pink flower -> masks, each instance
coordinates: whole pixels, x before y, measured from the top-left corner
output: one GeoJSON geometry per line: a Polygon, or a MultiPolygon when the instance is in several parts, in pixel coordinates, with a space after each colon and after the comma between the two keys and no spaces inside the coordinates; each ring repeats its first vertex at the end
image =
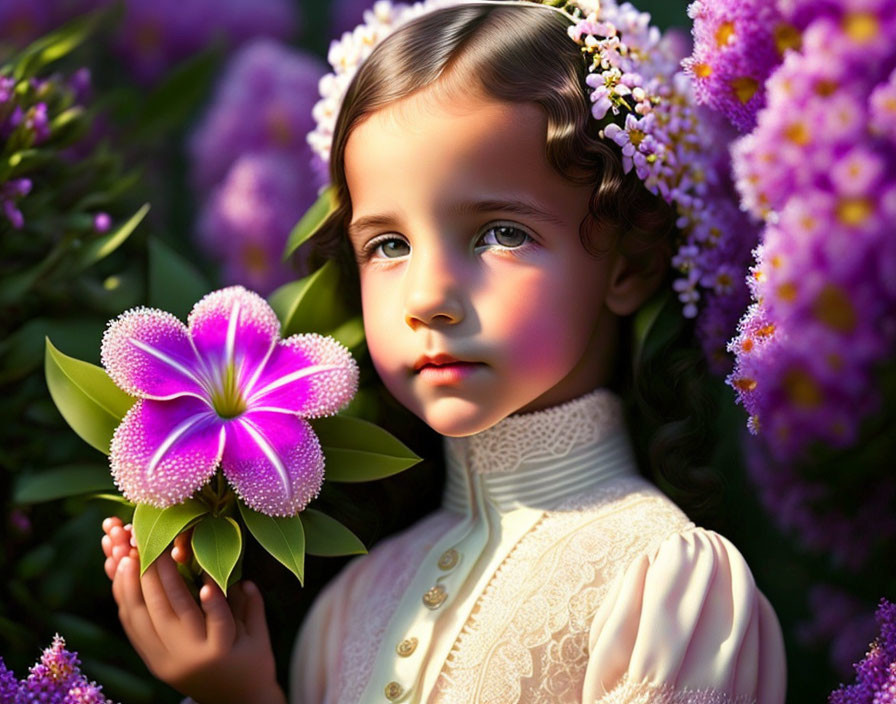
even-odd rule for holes
{"type": "Polygon", "coordinates": [[[291,516],[301,511],[318,492],[323,481],[324,459],[316,436],[306,419],[332,414],[348,403],[357,389],[358,368],[346,349],[333,339],[310,333],[279,340],[279,321],[270,306],[257,294],[237,286],[210,293],[195,305],[185,325],[173,315],[156,309],[138,308],[127,311],[109,324],[102,342],[102,364],[116,384],[138,399],[116,430],[111,443],[110,464],[116,483],[129,500],[165,507],[182,502],[211,479],[219,463],[232,487],[249,507],[272,516],[291,516]]]}

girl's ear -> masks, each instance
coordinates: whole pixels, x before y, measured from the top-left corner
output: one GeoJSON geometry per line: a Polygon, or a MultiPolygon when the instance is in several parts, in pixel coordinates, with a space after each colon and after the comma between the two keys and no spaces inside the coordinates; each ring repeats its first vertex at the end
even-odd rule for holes
{"type": "Polygon", "coordinates": [[[627,316],[636,311],[643,303],[647,301],[665,280],[670,261],[669,246],[664,240],[633,253],[625,253],[617,251],[611,268],[606,298],[606,306],[617,316],[627,316]]]}

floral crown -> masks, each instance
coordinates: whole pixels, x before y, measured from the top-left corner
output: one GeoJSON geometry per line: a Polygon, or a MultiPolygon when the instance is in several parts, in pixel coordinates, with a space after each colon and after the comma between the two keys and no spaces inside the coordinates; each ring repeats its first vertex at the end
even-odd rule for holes
{"type": "MultiPolygon", "coordinates": [[[[580,46],[587,68],[586,89],[591,101],[591,113],[601,127],[600,135],[620,147],[625,173],[634,169],[647,188],[674,206],[681,238],[672,262],[680,274],[673,283],[686,318],[696,317],[702,290],[722,296],[731,294],[746,272],[732,263],[743,257],[737,242],[727,242],[738,215],[734,200],[713,197],[726,187],[718,164],[713,163],[713,130],[707,129],[706,114],[696,106],[690,77],[681,69],[681,52],[676,52],[676,39],[664,36],[650,22],[650,16],[627,3],[619,5],[613,0],[591,0],[530,2],[526,0],[486,0],[487,4],[544,6],[569,18],[568,36],[580,46]]],[[[317,126],[308,136],[309,143],[323,161],[328,162],[337,115],[351,79],[377,44],[403,24],[436,9],[468,3],[475,0],[426,0],[409,5],[380,0],[364,13],[364,23],[332,43],[327,57],[334,70],[320,80],[321,99],[312,110],[317,126]]]]}

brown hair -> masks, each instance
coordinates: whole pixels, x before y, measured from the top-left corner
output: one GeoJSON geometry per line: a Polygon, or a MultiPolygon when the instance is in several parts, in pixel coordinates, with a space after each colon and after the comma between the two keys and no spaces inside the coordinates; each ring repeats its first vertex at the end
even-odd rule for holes
{"type": "MultiPolygon", "coordinates": [[[[673,246],[675,211],[663,199],[650,193],[632,170],[625,174],[618,149],[600,137],[600,126],[592,117],[585,87],[586,65],[579,46],[566,34],[570,21],[562,12],[543,5],[462,4],[432,11],[400,27],[377,46],[350,83],[335,127],[330,163],[331,183],[335,188],[338,207],[314,238],[318,258],[336,259],[353,272],[356,264],[345,234],[352,215],[344,165],[345,147],[353,128],[373,112],[434,85],[450,95],[477,90],[487,97],[501,101],[535,103],[547,116],[546,157],[556,172],[577,185],[593,185],[588,214],[578,229],[584,248],[596,257],[614,246],[634,261],[655,259],[658,247],[667,260],[673,246]]],[[[705,409],[685,414],[687,419],[675,418],[675,430],[650,420],[651,434],[662,448],[661,453],[651,441],[641,454],[642,463],[649,465],[655,478],[684,506],[704,502],[709,485],[687,474],[688,454],[672,450],[676,437],[687,437],[687,444],[705,443],[705,409]]],[[[667,403],[654,403],[650,391],[658,385],[643,382],[636,370],[630,384],[641,418],[655,417],[657,408],[675,408],[677,417],[692,399],[666,399],[667,403]]],[[[631,374],[630,364],[619,368],[623,378],[631,374]]],[[[676,374],[685,372],[678,356],[676,374]]],[[[348,295],[356,300],[358,291],[349,289],[348,295]]],[[[357,275],[345,278],[357,283],[357,275]]]]}

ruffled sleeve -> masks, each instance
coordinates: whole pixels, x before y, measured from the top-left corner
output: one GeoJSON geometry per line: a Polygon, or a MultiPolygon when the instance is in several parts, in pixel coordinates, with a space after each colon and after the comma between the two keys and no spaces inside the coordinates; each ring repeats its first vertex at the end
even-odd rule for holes
{"type": "Polygon", "coordinates": [[[728,540],[715,532],[694,528],[669,536],[653,553],[640,556],[613,582],[591,626],[589,657],[582,702],[588,704],[781,704],[785,701],[786,665],[781,627],[770,604],[757,587],[743,556],[728,540]]]}

